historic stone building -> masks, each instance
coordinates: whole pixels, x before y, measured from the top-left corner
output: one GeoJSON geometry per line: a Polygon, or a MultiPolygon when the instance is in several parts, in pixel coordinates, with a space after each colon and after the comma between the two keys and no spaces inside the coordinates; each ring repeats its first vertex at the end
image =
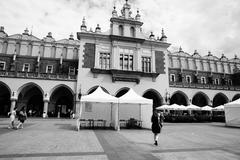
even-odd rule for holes
{"type": "Polygon", "coordinates": [[[44,112],[50,117],[63,117],[68,116],[70,110],[78,112],[78,108],[82,105],[79,98],[83,94],[88,94],[94,91],[97,86],[101,86],[105,91],[117,97],[121,96],[131,87],[140,95],[147,98],[153,99],[153,107],[159,106],[165,103],[176,103],[185,105],[192,103],[199,105],[199,106],[210,105],[216,106],[240,97],[239,76],[240,60],[236,57],[230,60],[225,57],[218,58],[210,54],[202,58],[196,51],[193,55],[183,52],[181,48],[177,53],[170,53],[167,49],[170,45],[165,34],[163,29],[159,29],[162,33],[159,39],[152,33],[148,35],[142,32],[142,23],[139,11],[133,17],[130,4],[126,1],[119,14],[114,6],[110,20],[110,29],[106,32],[102,32],[99,25],[93,30],[89,29],[84,18],[77,34],[77,40],[74,40],[72,35],[67,39],[59,40],[55,40],[50,32],[42,40],[34,36],[26,29],[23,34],[8,35],[2,26],[0,30],[0,116],[6,116],[9,111],[16,107],[20,108],[26,106],[29,115],[36,116],[42,116],[44,112]]]}

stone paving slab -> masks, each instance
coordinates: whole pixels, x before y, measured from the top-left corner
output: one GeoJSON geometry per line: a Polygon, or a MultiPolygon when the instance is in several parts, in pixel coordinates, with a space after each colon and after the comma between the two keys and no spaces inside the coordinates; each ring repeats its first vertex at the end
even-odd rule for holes
{"type": "Polygon", "coordinates": [[[225,159],[228,160],[240,160],[240,128],[232,128],[226,127],[224,123],[165,123],[159,140],[159,146],[153,146],[153,135],[151,130],[124,129],[118,132],[111,130],[80,130],[78,133],[75,128],[75,124],[76,120],[66,119],[28,119],[23,129],[17,130],[7,129],[8,125],[8,119],[0,119],[0,159],[35,159],[39,160],[46,159],[73,159],[88,160],[92,159],[109,160],[158,160],[156,159],[165,160],[219,160],[225,159]]]}

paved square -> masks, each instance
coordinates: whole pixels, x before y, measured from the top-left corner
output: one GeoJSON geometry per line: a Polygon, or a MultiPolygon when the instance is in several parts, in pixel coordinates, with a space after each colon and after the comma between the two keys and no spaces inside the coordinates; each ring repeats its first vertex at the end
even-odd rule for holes
{"type": "Polygon", "coordinates": [[[82,130],[78,132],[75,129],[75,120],[69,119],[28,119],[23,129],[16,130],[8,129],[8,119],[0,119],[0,159],[59,159],[102,160],[124,160],[128,159],[137,160],[176,160],[204,160],[208,159],[213,160],[240,160],[240,128],[233,128],[225,127],[225,123],[165,123],[163,130],[160,136],[159,143],[157,147],[153,145],[153,136],[150,130],[123,129],[118,132],[111,130],[82,130]]]}

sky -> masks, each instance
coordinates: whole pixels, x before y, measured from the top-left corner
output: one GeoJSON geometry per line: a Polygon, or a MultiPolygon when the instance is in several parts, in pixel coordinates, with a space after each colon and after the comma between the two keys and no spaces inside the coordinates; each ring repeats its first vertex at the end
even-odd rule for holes
{"type": "MultiPolygon", "coordinates": [[[[240,57],[240,0],[127,0],[131,6],[132,16],[135,16],[138,8],[143,24],[142,28],[144,32],[149,34],[152,31],[156,37],[161,35],[162,28],[164,28],[165,33],[168,38],[168,42],[172,44],[169,49],[171,52],[178,51],[181,45],[184,52],[191,54],[196,50],[203,56],[208,54],[209,50],[214,55],[220,58],[223,53],[229,60],[236,55],[240,57]]],[[[94,29],[99,24],[103,32],[109,30],[110,26],[110,19],[114,4],[119,15],[125,0],[0,0],[0,26],[4,26],[5,32],[9,35],[23,33],[25,28],[31,30],[33,35],[41,39],[46,36],[48,32],[52,32],[53,37],[57,40],[68,38],[71,33],[76,37],[76,32],[79,32],[83,17],[85,17],[88,29],[94,29]]]]}

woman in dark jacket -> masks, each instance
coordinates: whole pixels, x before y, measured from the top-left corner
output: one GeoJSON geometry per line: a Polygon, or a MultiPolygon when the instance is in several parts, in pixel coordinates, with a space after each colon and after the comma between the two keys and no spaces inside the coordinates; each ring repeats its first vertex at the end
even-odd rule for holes
{"type": "Polygon", "coordinates": [[[26,119],[27,119],[26,108],[24,107],[23,106],[19,113],[18,117],[19,123],[17,127],[17,130],[21,125],[21,128],[23,128],[23,124],[26,119]]]}
{"type": "Polygon", "coordinates": [[[154,135],[154,143],[157,147],[158,143],[158,136],[161,131],[162,126],[164,117],[163,118],[163,114],[159,112],[158,112],[156,109],[153,113],[151,120],[152,124],[152,131],[154,135]]]}

